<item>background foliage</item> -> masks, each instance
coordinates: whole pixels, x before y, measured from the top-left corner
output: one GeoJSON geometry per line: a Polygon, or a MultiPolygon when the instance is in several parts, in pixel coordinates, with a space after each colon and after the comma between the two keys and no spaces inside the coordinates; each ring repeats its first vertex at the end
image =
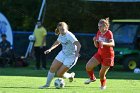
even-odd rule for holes
{"type": "MultiPolygon", "coordinates": [[[[97,30],[97,23],[100,18],[110,17],[110,19],[139,19],[140,17],[140,11],[139,13],[140,7],[140,3],[115,3],[95,2],[87,2],[79,0],[47,0],[47,8],[45,16],[44,26],[46,27],[48,31],[53,31],[59,21],[63,21],[67,22],[69,26],[71,31],[74,32],[91,33],[95,33],[97,30]]],[[[35,24],[37,20],[38,15],[41,4],[41,0],[0,0],[0,12],[4,13],[9,20],[12,26],[13,30],[16,30],[29,31],[33,30],[35,24]]]]}
{"type": "MultiPolygon", "coordinates": [[[[98,29],[97,24],[99,19],[101,18],[110,17],[111,21],[113,19],[139,19],[140,17],[140,11],[139,13],[140,7],[140,3],[124,3],[94,2],[87,2],[79,0],[46,0],[47,2],[47,6],[45,14],[44,23],[43,23],[47,30],[51,32],[53,32],[56,27],[57,23],[60,21],[64,21],[69,24],[70,31],[77,33],[96,33],[98,29]]],[[[1,12],[7,17],[11,24],[13,31],[27,31],[25,32],[33,31],[39,12],[41,5],[42,0],[0,0],[0,12],[1,12]]],[[[82,53],[80,58],[83,59],[89,59],[93,54],[96,50],[93,44],[92,40],[93,36],[87,36],[76,36],[82,45],[81,53],[82,53]]],[[[24,55],[27,49],[29,42],[28,38],[29,34],[15,34],[14,32],[14,48],[18,55],[24,55]],[[23,45],[24,47],[25,48],[21,49],[20,49],[23,45]]],[[[51,46],[53,42],[57,37],[53,35],[48,35],[47,38],[47,47],[51,46]]],[[[53,52],[49,55],[52,59],[56,56],[56,52],[58,52],[60,48],[53,52]]]]}

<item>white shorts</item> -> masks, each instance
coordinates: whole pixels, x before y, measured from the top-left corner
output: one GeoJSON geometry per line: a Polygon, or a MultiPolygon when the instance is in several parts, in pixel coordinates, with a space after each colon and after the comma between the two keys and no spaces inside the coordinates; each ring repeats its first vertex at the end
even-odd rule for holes
{"type": "Polygon", "coordinates": [[[55,58],[56,59],[61,62],[64,64],[62,65],[64,65],[70,69],[75,65],[78,59],[79,58],[74,56],[76,55],[68,55],[70,56],[65,55],[61,50],[55,58]]]}

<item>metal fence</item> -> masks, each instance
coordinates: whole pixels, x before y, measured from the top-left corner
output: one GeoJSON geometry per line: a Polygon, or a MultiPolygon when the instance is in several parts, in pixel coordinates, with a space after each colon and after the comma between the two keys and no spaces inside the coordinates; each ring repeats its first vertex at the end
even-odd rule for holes
{"type": "MultiPolygon", "coordinates": [[[[74,33],[78,39],[82,46],[81,48],[80,55],[81,55],[80,59],[85,60],[89,59],[97,49],[94,47],[93,40],[93,36],[96,34],[90,34],[78,33],[74,33]]],[[[28,37],[31,33],[32,35],[32,32],[19,32],[15,31],[14,33],[13,31],[13,36],[14,40],[13,45],[14,43],[13,48],[14,50],[17,55],[24,56],[26,52],[29,42],[28,37]]],[[[48,32],[48,34],[46,38],[46,43],[47,43],[46,47],[48,48],[51,47],[51,46],[57,38],[57,37],[54,33],[50,32],[48,32]]],[[[48,53],[48,58],[51,59],[53,59],[57,54],[60,51],[61,47],[60,45],[59,47],[55,49],[49,54],[48,53]]]]}

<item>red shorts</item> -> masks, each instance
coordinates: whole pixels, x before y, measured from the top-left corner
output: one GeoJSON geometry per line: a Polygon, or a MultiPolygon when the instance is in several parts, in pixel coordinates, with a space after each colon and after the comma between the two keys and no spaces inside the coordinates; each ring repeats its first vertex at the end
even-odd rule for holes
{"type": "Polygon", "coordinates": [[[110,53],[111,54],[106,54],[102,55],[97,52],[98,53],[95,53],[93,57],[97,59],[95,60],[98,60],[99,63],[105,66],[114,66],[114,52],[110,53]]]}

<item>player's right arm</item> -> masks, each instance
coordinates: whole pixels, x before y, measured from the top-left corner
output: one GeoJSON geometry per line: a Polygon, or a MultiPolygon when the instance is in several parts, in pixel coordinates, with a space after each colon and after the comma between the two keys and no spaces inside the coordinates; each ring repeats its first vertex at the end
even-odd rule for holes
{"type": "Polygon", "coordinates": [[[50,48],[43,53],[47,54],[57,47],[60,43],[57,39],[52,46],[50,47],[52,48],[50,48]]]}

